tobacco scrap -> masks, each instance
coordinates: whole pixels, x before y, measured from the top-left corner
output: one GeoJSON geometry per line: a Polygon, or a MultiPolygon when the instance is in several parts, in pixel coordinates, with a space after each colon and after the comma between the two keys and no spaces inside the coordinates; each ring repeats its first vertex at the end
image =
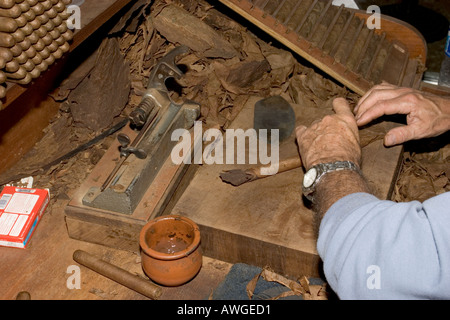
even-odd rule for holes
{"type": "Polygon", "coordinates": [[[328,295],[326,291],[326,284],[322,285],[310,285],[308,280],[306,276],[302,276],[298,281],[291,280],[274,272],[267,266],[248,283],[246,288],[247,294],[250,300],[252,299],[256,285],[260,277],[269,282],[276,282],[290,289],[290,291],[286,291],[279,295],[270,299],[271,300],[278,300],[278,299],[293,295],[302,296],[304,300],[328,300],[328,295]]]}

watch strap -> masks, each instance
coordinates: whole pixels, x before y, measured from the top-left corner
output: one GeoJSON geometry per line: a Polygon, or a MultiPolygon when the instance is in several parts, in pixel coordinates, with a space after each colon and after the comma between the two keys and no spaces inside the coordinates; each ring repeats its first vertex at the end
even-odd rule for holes
{"type": "Polygon", "coordinates": [[[302,187],[303,193],[307,199],[313,202],[314,198],[314,194],[316,189],[316,187],[319,182],[324,175],[330,172],[345,170],[351,170],[360,173],[359,167],[354,162],[348,161],[334,161],[336,162],[325,163],[321,163],[314,166],[310,169],[314,168],[318,171],[314,182],[311,186],[307,188],[303,185],[302,187]]]}

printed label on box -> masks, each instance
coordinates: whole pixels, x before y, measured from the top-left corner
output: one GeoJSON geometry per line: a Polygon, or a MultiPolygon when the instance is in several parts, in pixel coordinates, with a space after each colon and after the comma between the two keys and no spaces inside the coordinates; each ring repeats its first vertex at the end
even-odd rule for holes
{"type": "Polygon", "coordinates": [[[4,210],[5,212],[9,212],[23,214],[27,214],[27,215],[31,213],[39,198],[39,196],[33,194],[15,193],[4,210]]]}
{"type": "Polygon", "coordinates": [[[25,248],[39,221],[49,202],[49,194],[48,190],[39,189],[19,188],[11,186],[5,186],[0,195],[0,246],[4,246],[20,248],[25,248]]]}

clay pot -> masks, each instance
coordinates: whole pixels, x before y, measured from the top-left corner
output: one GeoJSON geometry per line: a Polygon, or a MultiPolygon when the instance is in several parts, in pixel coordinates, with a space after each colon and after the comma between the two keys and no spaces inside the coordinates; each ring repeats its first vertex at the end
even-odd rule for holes
{"type": "Polygon", "coordinates": [[[155,282],[165,286],[178,286],[191,280],[200,271],[202,264],[202,255],[200,245],[200,232],[198,226],[191,220],[185,217],[174,215],[162,216],[148,222],[141,231],[140,236],[141,255],[142,267],[147,276],[155,282]]]}

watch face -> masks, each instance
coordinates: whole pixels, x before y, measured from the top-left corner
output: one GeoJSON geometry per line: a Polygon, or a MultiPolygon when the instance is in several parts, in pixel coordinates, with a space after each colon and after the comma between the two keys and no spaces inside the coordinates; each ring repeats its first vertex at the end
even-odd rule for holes
{"type": "Polygon", "coordinates": [[[303,182],[303,186],[306,188],[308,188],[313,184],[316,179],[317,175],[317,171],[316,168],[312,168],[306,172],[304,176],[303,182]]]}

